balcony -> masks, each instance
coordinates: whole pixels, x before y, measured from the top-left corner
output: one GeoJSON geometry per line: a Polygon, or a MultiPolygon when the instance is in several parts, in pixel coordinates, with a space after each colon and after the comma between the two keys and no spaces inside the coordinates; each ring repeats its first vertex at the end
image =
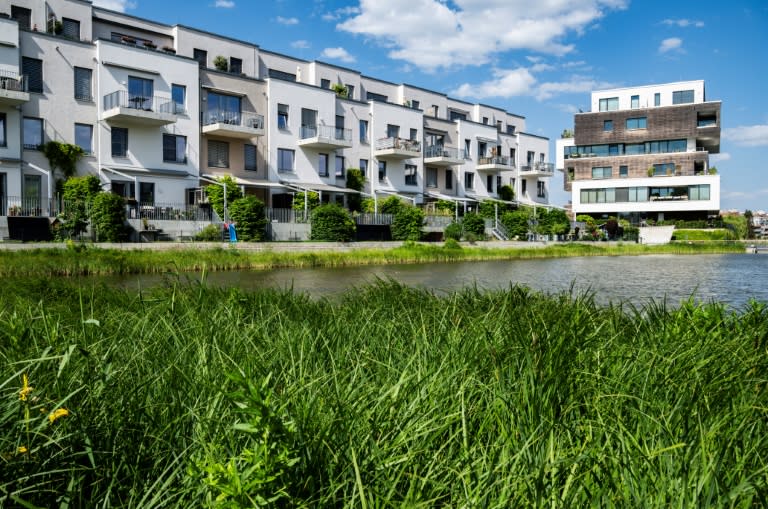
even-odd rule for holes
{"type": "Polygon", "coordinates": [[[460,150],[455,148],[448,148],[438,145],[426,147],[424,151],[424,162],[430,166],[445,167],[464,164],[465,160],[464,154],[464,150],[460,150]]]}
{"type": "Polygon", "coordinates": [[[476,165],[476,170],[481,171],[498,171],[511,170],[515,168],[514,162],[511,158],[504,156],[489,156],[485,157],[479,157],[477,167],[476,165]]]}
{"type": "Polygon", "coordinates": [[[264,117],[252,112],[220,111],[213,111],[209,112],[204,112],[203,117],[202,134],[213,135],[231,138],[246,139],[265,135],[264,121],[264,117]]]}
{"type": "Polygon", "coordinates": [[[12,106],[16,106],[29,101],[30,96],[27,90],[27,82],[25,76],[13,73],[0,71],[0,105],[12,106]]]}
{"type": "Polygon", "coordinates": [[[554,163],[547,163],[539,162],[537,163],[527,164],[521,167],[519,171],[521,176],[535,176],[548,177],[554,175],[554,163]]]}
{"type": "Polygon", "coordinates": [[[299,147],[318,149],[327,149],[352,148],[352,140],[351,129],[347,129],[323,125],[317,125],[315,126],[302,126],[298,143],[299,147]]]}
{"type": "Polygon", "coordinates": [[[379,159],[386,160],[400,160],[409,159],[421,156],[421,146],[420,142],[413,140],[409,140],[396,137],[390,137],[377,140],[374,151],[374,156],[379,159]]]}
{"type": "Polygon", "coordinates": [[[103,97],[103,111],[100,118],[107,121],[148,127],[168,125],[177,122],[177,105],[169,98],[164,98],[156,96],[142,96],[130,94],[126,90],[112,92],[103,97]]]}

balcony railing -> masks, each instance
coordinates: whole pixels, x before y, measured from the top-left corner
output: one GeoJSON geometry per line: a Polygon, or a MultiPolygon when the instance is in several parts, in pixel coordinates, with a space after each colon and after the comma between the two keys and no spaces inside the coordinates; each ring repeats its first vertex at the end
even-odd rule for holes
{"type": "Polygon", "coordinates": [[[268,221],[274,223],[307,223],[309,219],[309,214],[305,214],[303,210],[299,211],[287,208],[266,208],[266,216],[268,221]]]}
{"type": "Polygon", "coordinates": [[[347,129],[338,127],[323,125],[316,125],[314,126],[302,126],[300,134],[302,140],[316,138],[335,140],[342,142],[351,143],[352,139],[351,129],[347,129]]]}
{"type": "Polygon", "coordinates": [[[385,150],[390,149],[403,150],[413,152],[421,152],[421,143],[415,140],[404,139],[397,137],[389,137],[376,140],[375,150],[385,150]]]}
{"type": "Polygon", "coordinates": [[[489,156],[485,157],[478,157],[478,165],[482,166],[485,165],[500,165],[505,166],[514,167],[514,163],[510,157],[504,156],[489,156]]]}
{"type": "Polygon", "coordinates": [[[204,126],[218,123],[249,128],[260,129],[264,129],[264,119],[263,115],[245,111],[241,112],[235,111],[208,111],[203,114],[203,124],[204,126]]]}
{"type": "Polygon", "coordinates": [[[21,92],[28,92],[26,76],[6,71],[0,71],[0,89],[21,92]]]}
{"type": "Polygon", "coordinates": [[[424,153],[424,158],[436,158],[438,157],[452,159],[465,159],[465,154],[463,149],[449,148],[437,145],[433,145],[425,148],[424,153]]]}
{"type": "Polygon", "coordinates": [[[103,96],[103,107],[105,111],[120,107],[121,108],[133,109],[143,111],[174,114],[178,113],[178,107],[176,103],[169,98],[165,98],[156,96],[144,96],[130,93],[124,90],[119,90],[103,96]]]}
{"type": "Polygon", "coordinates": [[[554,173],[554,165],[553,163],[549,163],[539,162],[540,163],[535,163],[534,167],[534,171],[540,172],[543,173],[554,173]]]}

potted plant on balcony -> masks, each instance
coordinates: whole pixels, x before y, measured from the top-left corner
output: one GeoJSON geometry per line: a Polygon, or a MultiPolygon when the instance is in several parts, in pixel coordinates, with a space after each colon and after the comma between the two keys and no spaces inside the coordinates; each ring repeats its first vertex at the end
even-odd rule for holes
{"type": "Polygon", "coordinates": [[[174,48],[171,46],[163,46],[163,51],[165,51],[167,53],[175,54],[176,52],[175,48],[174,48]]]}
{"type": "Polygon", "coordinates": [[[213,62],[216,69],[223,72],[227,72],[228,70],[228,62],[225,56],[219,55],[220,56],[216,56],[213,62]]]}
{"type": "Polygon", "coordinates": [[[331,86],[331,90],[335,92],[338,97],[343,98],[348,98],[349,92],[348,88],[344,85],[340,83],[335,83],[331,86]]]}
{"type": "Polygon", "coordinates": [[[136,39],[130,36],[122,36],[121,39],[122,42],[126,44],[135,45],[136,43],[136,39]]]}
{"type": "Polygon", "coordinates": [[[147,49],[153,49],[153,50],[157,48],[157,46],[154,42],[150,41],[144,41],[143,44],[147,49]]]}
{"type": "Polygon", "coordinates": [[[655,170],[654,166],[649,166],[647,170],[647,173],[649,177],[653,177],[655,172],[655,170]]]}

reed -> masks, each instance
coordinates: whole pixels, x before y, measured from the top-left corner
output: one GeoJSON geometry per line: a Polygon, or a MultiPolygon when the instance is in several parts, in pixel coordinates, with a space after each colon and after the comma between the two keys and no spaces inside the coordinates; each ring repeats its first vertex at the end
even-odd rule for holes
{"type": "Polygon", "coordinates": [[[219,289],[169,278],[166,286],[139,293],[48,278],[4,286],[0,294],[0,506],[51,507],[181,507],[202,506],[251,507],[585,507],[755,507],[768,505],[768,306],[754,302],[740,310],[690,301],[670,309],[662,302],[635,309],[630,303],[600,308],[589,294],[545,295],[515,286],[503,291],[468,289],[443,296],[385,281],[354,289],[338,300],[314,299],[288,291],[219,289]]]}

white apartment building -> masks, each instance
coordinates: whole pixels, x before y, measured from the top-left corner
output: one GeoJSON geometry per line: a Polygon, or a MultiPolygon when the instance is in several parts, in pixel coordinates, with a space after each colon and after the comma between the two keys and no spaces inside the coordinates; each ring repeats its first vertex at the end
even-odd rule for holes
{"type": "Polygon", "coordinates": [[[0,0],[0,215],[7,214],[11,205],[39,204],[20,208],[41,215],[52,211],[57,177],[38,146],[52,140],[80,145],[87,154],[78,164],[78,174],[98,175],[103,186],[141,207],[170,207],[193,205],[205,199],[199,189],[223,174],[233,177],[246,193],[259,196],[269,207],[288,208],[295,193],[318,191],[324,200],[345,204],[350,193],[345,180],[348,168],[361,168],[367,178],[363,195],[379,198],[395,195],[419,205],[447,199],[471,207],[481,200],[498,199],[501,186],[512,186],[516,202],[547,204],[553,165],[548,162],[548,139],[525,133],[525,118],[496,107],[457,100],[439,92],[365,76],[358,71],[318,61],[308,61],[262,49],[258,45],[182,25],[168,25],[93,6],[88,0],[0,0]]]}
{"type": "Polygon", "coordinates": [[[572,209],[574,214],[587,214],[597,218],[612,216],[628,218],[631,222],[700,219],[719,214],[720,205],[720,177],[709,167],[709,155],[720,152],[721,101],[707,101],[703,80],[596,91],[591,96],[591,112],[575,114],[574,138],[557,140],[557,166],[565,173],[565,188],[572,192],[572,209]]]}

